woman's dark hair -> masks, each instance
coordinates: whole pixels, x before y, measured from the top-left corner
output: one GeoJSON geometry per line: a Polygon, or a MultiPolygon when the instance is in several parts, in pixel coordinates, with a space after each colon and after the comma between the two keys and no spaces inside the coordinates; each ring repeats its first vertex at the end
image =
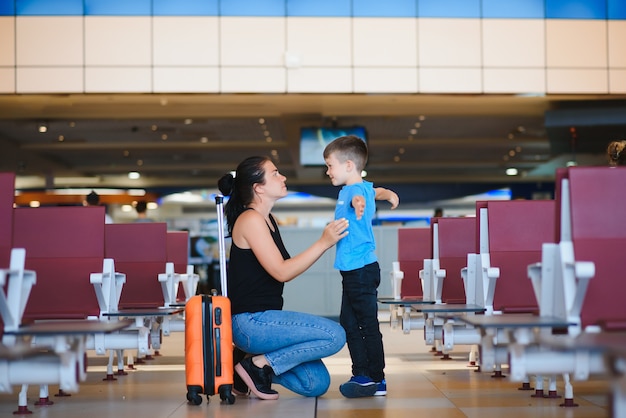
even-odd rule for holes
{"type": "Polygon", "coordinates": [[[265,184],[265,179],[264,164],[270,159],[261,155],[247,158],[238,165],[235,176],[230,173],[224,175],[218,181],[218,187],[221,193],[225,196],[231,196],[225,206],[225,214],[228,226],[228,232],[232,234],[232,228],[238,217],[252,201],[254,196],[253,186],[256,184],[265,184]]]}

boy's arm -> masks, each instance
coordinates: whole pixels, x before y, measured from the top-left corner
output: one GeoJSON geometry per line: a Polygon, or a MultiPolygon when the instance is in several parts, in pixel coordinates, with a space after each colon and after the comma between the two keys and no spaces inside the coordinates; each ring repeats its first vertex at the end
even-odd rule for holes
{"type": "Polygon", "coordinates": [[[379,187],[374,188],[375,192],[375,200],[383,200],[388,201],[391,205],[391,209],[395,209],[399,204],[399,198],[397,194],[391,190],[385,188],[379,187]]]}

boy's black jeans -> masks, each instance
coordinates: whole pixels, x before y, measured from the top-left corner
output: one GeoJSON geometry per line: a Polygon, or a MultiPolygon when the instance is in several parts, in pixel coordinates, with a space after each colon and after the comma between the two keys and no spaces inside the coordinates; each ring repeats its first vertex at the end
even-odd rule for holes
{"type": "Polygon", "coordinates": [[[384,379],[384,369],[385,365],[382,338],[379,327],[378,317],[377,290],[380,283],[380,270],[378,262],[374,262],[359,269],[348,271],[341,271],[343,292],[340,316],[340,322],[346,332],[347,343],[352,362],[352,375],[367,376],[377,383],[384,379]]]}

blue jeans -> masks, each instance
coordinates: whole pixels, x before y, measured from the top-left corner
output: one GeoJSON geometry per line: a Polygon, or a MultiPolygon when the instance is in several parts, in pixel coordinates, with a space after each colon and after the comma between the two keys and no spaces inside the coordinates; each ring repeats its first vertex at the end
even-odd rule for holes
{"type": "Polygon", "coordinates": [[[264,354],[274,372],[273,381],[300,395],[314,397],[323,395],[330,387],[330,374],[321,359],[337,353],[345,345],[345,333],[342,327],[336,322],[319,316],[297,312],[272,310],[263,312],[237,314],[233,316],[233,340],[236,346],[247,353],[256,354],[264,354]]]}
{"type": "Polygon", "coordinates": [[[382,338],[378,320],[377,289],[380,283],[380,270],[378,262],[374,262],[359,269],[348,271],[341,271],[343,292],[340,316],[340,322],[346,331],[347,343],[352,362],[352,375],[357,376],[366,376],[377,382],[384,380],[384,371],[385,364],[382,338]]]}

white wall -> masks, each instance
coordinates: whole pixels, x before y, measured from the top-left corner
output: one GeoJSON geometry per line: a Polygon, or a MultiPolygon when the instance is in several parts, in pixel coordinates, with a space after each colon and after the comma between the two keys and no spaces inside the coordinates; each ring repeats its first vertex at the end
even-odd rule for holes
{"type": "Polygon", "coordinates": [[[620,94],[626,92],[626,69],[624,65],[626,20],[429,18],[182,16],[0,16],[0,93],[13,94],[46,93],[461,93],[501,94],[506,93],[599,93],[620,94]]]}
{"type": "MultiPolygon", "coordinates": [[[[341,275],[333,267],[335,251],[331,249],[324,255],[308,270],[297,278],[285,285],[284,297],[285,301],[284,309],[305,312],[332,317],[339,317],[341,301],[341,275]]],[[[392,262],[397,260],[398,247],[397,238],[398,226],[376,226],[374,230],[377,246],[378,259],[381,269],[381,284],[379,288],[379,296],[391,296],[390,274],[392,262]]],[[[280,230],[285,244],[292,257],[305,249],[321,235],[322,228],[284,228],[280,230]]]]}

